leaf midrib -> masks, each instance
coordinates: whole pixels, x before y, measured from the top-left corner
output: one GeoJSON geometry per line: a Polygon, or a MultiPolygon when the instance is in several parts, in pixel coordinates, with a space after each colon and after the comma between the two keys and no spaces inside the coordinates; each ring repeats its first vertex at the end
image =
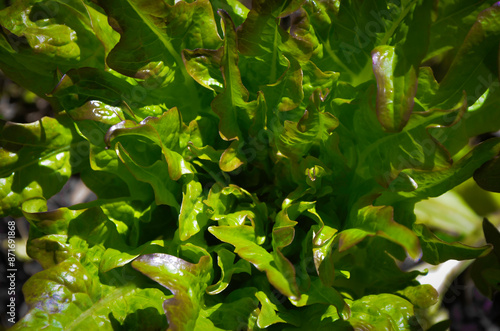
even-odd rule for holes
{"type": "Polygon", "coordinates": [[[396,21],[394,21],[391,27],[386,33],[380,43],[380,45],[386,45],[388,41],[392,36],[405,17],[407,16],[410,11],[410,9],[414,7],[417,1],[418,0],[413,0],[403,11],[400,15],[396,21]]]}
{"type": "Polygon", "coordinates": [[[102,308],[106,308],[111,311],[111,303],[124,296],[133,294],[137,289],[130,285],[120,288],[119,288],[110,295],[108,295],[98,301],[88,309],[82,312],[72,323],[65,327],[66,330],[73,330],[78,327],[80,323],[84,321],[87,317],[91,316],[94,312],[98,311],[102,308]]]}
{"type": "MultiPolygon", "coordinates": [[[[8,176],[12,174],[37,163],[43,160],[45,160],[51,157],[60,153],[69,151],[72,145],[73,146],[77,144],[78,143],[73,143],[75,144],[70,144],[59,148],[52,151],[42,156],[43,157],[36,158],[31,161],[18,166],[11,170],[6,170],[0,171],[0,178],[3,178],[8,176]]],[[[26,146],[30,146],[28,145],[23,145],[26,146]]],[[[38,147],[40,146],[35,146],[38,147]]]]}
{"type": "Polygon", "coordinates": [[[454,20],[454,17],[460,15],[464,12],[468,12],[470,8],[476,8],[480,5],[481,5],[486,1],[482,0],[482,1],[478,1],[475,3],[470,3],[469,6],[462,7],[453,12],[450,13],[446,16],[442,16],[437,19],[434,23],[433,25],[436,26],[447,20],[454,20]]]}
{"type": "Polygon", "coordinates": [[[162,34],[158,32],[156,27],[152,25],[150,21],[146,18],[144,16],[140,11],[131,1],[127,1],[131,7],[141,19],[144,23],[158,38],[164,45],[167,50],[174,59],[180,70],[184,79],[186,86],[192,91],[191,95],[198,101],[198,104],[200,104],[198,96],[194,85],[193,80],[187,71],[185,67],[181,57],[175,50],[171,42],[165,38],[162,34]]]}

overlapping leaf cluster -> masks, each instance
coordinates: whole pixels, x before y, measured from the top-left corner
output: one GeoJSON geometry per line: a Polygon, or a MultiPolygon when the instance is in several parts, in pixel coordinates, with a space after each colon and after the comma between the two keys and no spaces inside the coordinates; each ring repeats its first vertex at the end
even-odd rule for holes
{"type": "Polygon", "coordinates": [[[13,329],[81,329],[194,330],[276,329],[303,330],[366,328],[404,330],[420,329],[415,311],[435,304],[436,291],[415,281],[418,271],[403,272],[395,261],[409,258],[438,264],[449,259],[472,259],[489,251],[489,246],[475,248],[440,240],[424,225],[415,223],[414,204],[422,199],[438,196],[470,177],[477,168],[500,153],[500,141],[491,139],[472,149],[468,144],[470,137],[500,129],[498,68],[500,31],[500,5],[490,1],[439,1],[437,8],[432,0],[388,0],[252,1],[250,10],[237,0],[148,1],[19,0],[0,11],[0,68],[16,82],[50,100],[59,115],[28,124],[1,122],[1,214],[23,216],[31,223],[28,253],[46,269],[32,277],[23,289],[31,310],[13,329]],[[98,197],[97,201],[47,212],[46,200],[59,191],[71,174],[77,174],[98,197]]]}

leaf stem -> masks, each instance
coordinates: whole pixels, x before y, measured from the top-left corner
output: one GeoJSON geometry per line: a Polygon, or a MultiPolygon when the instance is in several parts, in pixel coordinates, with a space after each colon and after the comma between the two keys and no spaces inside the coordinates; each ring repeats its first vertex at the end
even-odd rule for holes
{"type": "Polygon", "coordinates": [[[402,21],[408,14],[411,8],[416,4],[417,0],[413,0],[403,11],[399,17],[392,25],[390,29],[386,33],[381,41],[379,45],[386,45],[388,41],[392,36],[399,25],[402,21]]]}

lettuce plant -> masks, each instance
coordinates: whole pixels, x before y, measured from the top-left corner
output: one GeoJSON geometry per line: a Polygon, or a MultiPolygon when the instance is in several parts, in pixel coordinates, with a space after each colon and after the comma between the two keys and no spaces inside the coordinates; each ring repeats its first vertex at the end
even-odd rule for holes
{"type": "Polygon", "coordinates": [[[366,330],[416,330],[429,327],[418,316],[437,301],[436,290],[415,280],[420,271],[402,271],[399,261],[408,259],[438,264],[450,259],[473,259],[490,252],[491,246],[473,247],[440,239],[427,226],[417,223],[413,208],[416,202],[441,195],[472,176],[475,170],[500,153],[500,139],[490,139],[476,146],[468,145],[471,137],[500,129],[498,66],[500,31],[500,3],[482,0],[318,0],[255,0],[247,7],[237,0],[157,1],[135,0],[18,0],[0,10],[0,69],[13,80],[51,102],[58,116],[24,124],[1,121],[0,178],[0,212],[4,215],[23,216],[31,223],[27,252],[44,267],[22,287],[30,310],[11,330],[65,329],[190,330],[284,329],[289,330],[353,329],[366,330]],[[74,173],[99,197],[93,202],[48,211],[46,200],[58,192],[74,173]]]}

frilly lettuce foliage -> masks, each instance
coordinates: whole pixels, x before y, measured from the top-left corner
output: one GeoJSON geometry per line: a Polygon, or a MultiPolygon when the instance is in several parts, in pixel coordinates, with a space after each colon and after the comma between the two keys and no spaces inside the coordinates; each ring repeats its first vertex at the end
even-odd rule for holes
{"type": "Polygon", "coordinates": [[[417,282],[418,271],[403,272],[396,263],[407,258],[438,264],[449,259],[472,259],[489,253],[491,246],[473,247],[442,241],[425,225],[417,224],[413,209],[417,201],[441,195],[472,176],[475,170],[500,153],[500,140],[491,139],[471,148],[469,138],[500,129],[500,94],[498,72],[500,29],[500,4],[493,1],[445,0],[324,0],[252,1],[251,10],[236,0],[158,1],[134,0],[18,0],[0,11],[0,69],[16,82],[50,101],[58,116],[24,124],[1,121],[0,178],[0,214],[26,217],[31,225],[27,249],[30,256],[41,263],[45,270],[33,276],[22,288],[31,310],[11,330],[65,329],[190,330],[283,329],[289,330],[352,329],[420,330],[417,312],[437,302],[435,289],[417,282]],[[99,198],[93,202],[47,211],[46,200],[58,192],[70,176],[76,173],[99,198]]]}

